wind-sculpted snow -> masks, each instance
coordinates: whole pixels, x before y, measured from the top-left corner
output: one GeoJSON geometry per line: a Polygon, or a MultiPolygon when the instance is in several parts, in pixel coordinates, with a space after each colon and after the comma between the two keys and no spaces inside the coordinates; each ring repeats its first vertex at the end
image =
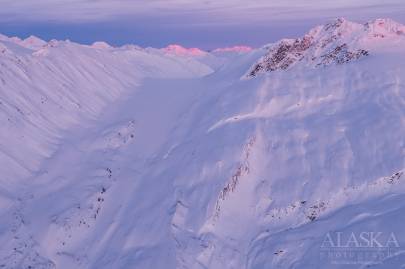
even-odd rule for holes
{"type": "Polygon", "coordinates": [[[403,225],[405,213],[405,81],[404,27],[390,20],[378,20],[362,25],[340,19],[313,29],[303,38],[282,41],[257,50],[206,52],[202,55],[178,54],[158,49],[145,49],[131,45],[116,48],[100,42],[90,46],[55,40],[43,44],[32,38],[30,44],[39,44],[36,48],[24,46],[18,40],[0,36],[0,174],[0,268],[188,268],[255,268],[309,268],[400,268],[403,263],[405,244],[403,225]],[[350,263],[350,258],[336,259],[330,255],[336,250],[325,247],[325,238],[333,238],[337,232],[357,236],[362,233],[381,232],[379,241],[391,235],[392,255],[350,263]],[[256,64],[262,64],[263,69],[246,79],[256,64]]]}

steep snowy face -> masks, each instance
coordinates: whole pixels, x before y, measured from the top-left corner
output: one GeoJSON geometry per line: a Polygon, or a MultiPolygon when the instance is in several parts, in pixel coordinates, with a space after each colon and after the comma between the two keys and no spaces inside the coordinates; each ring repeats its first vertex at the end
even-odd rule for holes
{"type": "Polygon", "coordinates": [[[405,39],[404,26],[389,19],[379,19],[365,24],[361,24],[350,22],[341,18],[333,22],[314,28],[302,38],[283,40],[275,44],[269,46],[268,53],[259,60],[256,64],[252,66],[246,76],[253,77],[259,74],[279,70],[286,70],[295,66],[304,66],[313,68],[331,65],[342,64],[361,59],[370,54],[376,43],[386,43],[388,40],[378,40],[386,38],[405,39]]]}
{"type": "MultiPolygon", "coordinates": [[[[213,94],[214,104],[206,102],[210,111],[193,130],[208,128],[207,135],[197,136],[193,153],[176,169],[183,171],[177,176],[178,196],[172,226],[177,245],[178,268],[334,268],[335,259],[321,258],[320,247],[328,231],[356,232],[362,229],[372,229],[388,235],[393,232],[404,247],[405,234],[401,232],[400,223],[391,212],[405,212],[404,202],[398,202],[403,198],[405,183],[404,171],[405,165],[404,144],[405,95],[404,81],[405,41],[400,31],[388,25],[383,39],[367,25],[379,25],[378,21],[364,25],[338,20],[314,29],[302,39],[278,42],[276,48],[284,47],[287,51],[278,58],[272,54],[274,65],[292,62],[281,72],[269,72],[264,76],[235,82],[213,94]],[[380,203],[385,205],[378,209],[372,208],[380,203]],[[381,130],[399,129],[393,132],[381,130]],[[194,184],[189,178],[197,178],[194,184]]],[[[362,268],[364,263],[382,262],[386,268],[395,263],[391,256],[384,259],[355,264],[352,268],[362,268]]],[[[168,156],[186,156],[187,149],[178,144],[168,156]]],[[[220,81],[225,69],[213,75],[220,81]]],[[[403,248],[396,248],[396,254],[402,255],[403,248]]],[[[351,268],[343,263],[340,268],[351,268]]]]}

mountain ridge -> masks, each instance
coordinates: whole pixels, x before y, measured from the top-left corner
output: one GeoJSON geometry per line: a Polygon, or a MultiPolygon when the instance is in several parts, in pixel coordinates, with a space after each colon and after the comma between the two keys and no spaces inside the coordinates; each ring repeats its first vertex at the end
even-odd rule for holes
{"type": "Polygon", "coordinates": [[[291,68],[296,65],[305,65],[311,67],[327,66],[333,64],[341,64],[356,60],[369,55],[370,51],[374,49],[369,43],[378,43],[385,38],[395,38],[404,40],[405,36],[405,26],[389,19],[378,19],[362,24],[355,23],[339,18],[332,22],[314,28],[301,38],[295,39],[285,39],[268,46],[268,53],[254,65],[245,77],[253,77],[261,73],[270,72],[278,70],[285,70],[291,68]]]}

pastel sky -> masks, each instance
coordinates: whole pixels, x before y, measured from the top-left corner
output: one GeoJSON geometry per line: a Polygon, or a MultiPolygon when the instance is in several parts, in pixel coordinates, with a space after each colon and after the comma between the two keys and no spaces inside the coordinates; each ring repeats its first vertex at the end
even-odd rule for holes
{"type": "Polygon", "coordinates": [[[47,40],[52,39],[68,39],[82,43],[90,43],[100,40],[116,45],[131,43],[143,46],[163,47],[175,43],[190,47],[198,47],[206,49],[236,45],[248,45],[256,47],[286,37],[300,36],[312,27],[337,17],[344,17],[351,20],[362,22],[373,19],[389,17],[405,24],[405,0],[399,0],[277,0],[88,0],[0,0],[0,33],[12,36],[26,37],[32,34],[47,40]]]}

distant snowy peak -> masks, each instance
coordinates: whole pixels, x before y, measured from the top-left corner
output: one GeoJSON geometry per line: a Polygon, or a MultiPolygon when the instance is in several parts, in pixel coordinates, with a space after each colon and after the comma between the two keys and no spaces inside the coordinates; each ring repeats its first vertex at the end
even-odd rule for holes
{"type": "Polygon", "coordinates": [[[209,52],[202,50],[198,48],[186,48],[180,45],[174,44],[166,47],[162,49],[163,53],[179,56],[191,57],[195,57],[208,56],[208,55],[213,53],[214,55],[221,54],[229,54],[227,53],[236,54],[245,53],[250,51],[254,49],[253,48],[246,46],[240,45],[242,46],[235,46],[231,47],[219,48],[213,50],[209,52]]]}
{"type": "Polygon", "coordinates": [[[349,21],[343,18],[339,18],[334,21],[324,25],[316,27],[310,31],[307,35],[313,37],[317,41],[322,41],[325,46],[332,41],[337,40],[341,40],[353,44],[357,42],[362,43],[366,43],[370,41],[374,42],[376,38],[381,38],[394,37],[392,38],[404,37],[405,33],[405,26],[390,19],[378,19],[362,24],[349,21]]]}
{"type": "Polygon", "coordinates": [[[371,33],[374,37],[378,37],[382,38],[392,36],[396,37],[397,35],[405,36],[405,25],[403,25],[390,19],[376,19],[375,21],[369,22],[365,24],[365,28],[370,35],[371,33]]]}
{"type": "Polygon", "coordinates": [[[145,49],[137,45],[131,44],[127,44],[125,45],[124,45],[120,47],[118,47],[122,50],[137,51],[141,51],[145,49]]]}
{"type": "Polygon", "coordinates": [[[92,48],[101,49],[109,49],[113,48],[112,46],[107,43],[103,41],[96,41],[98,42],[94,42],[91,46],[92,48]]]}
{"type": "Polygon", "coordinates": [[[17,37],[8,37],[4,35],[0,34],[0,41],[4,41],[13,43],[23,47],[26,48],[30,49],[35,50],[39,49],[47,44],[47,42],[35,36],[29,36],[28,38],[24,39],[23,40],[17,37]]]}
{"type": "Polygon", "coordinates": [[[248,46],[235,46],[231,47],[219,48],[212,51],[214,53],[231,52],[241,53],[245,52],[249,52],[254,49],[248,46]]]}
{"type": "Polygon", "coordinates": [[[318,26],[309,31],[304,37],[295,39],[284,39],[267,47],[268,51],[256,64],[254,64],[245,76],[250,77],[254,77],[259,74],[279,70],[286,70],[298,65],[302,65],[314,68],[336,64],[342,64],[362,58],[370,54],[369,47],[374,43],[378,43],[378,40],[390,38],[397,38],[404,39],[405,35],[405,26],[389,19],[380,19],[364,24],[355,23],[339,18],[332,22],[324,25],[318,26]]]}
{"type": "Polygon", "coordinates": [[[208,53],[198,48],[186,48],[176,44],[174,44],[167,46],[168,47],[161,49],[166,53],[171,54],[179,56],[203,56],[207,54],[208,53]]]}
{"type": "Polygon", "coordinates": [[[31,36],[21,41],[19,44],[24,47],[36,50],[46,45],[48,43],[43,40],[35,36],[31,36]]]}

